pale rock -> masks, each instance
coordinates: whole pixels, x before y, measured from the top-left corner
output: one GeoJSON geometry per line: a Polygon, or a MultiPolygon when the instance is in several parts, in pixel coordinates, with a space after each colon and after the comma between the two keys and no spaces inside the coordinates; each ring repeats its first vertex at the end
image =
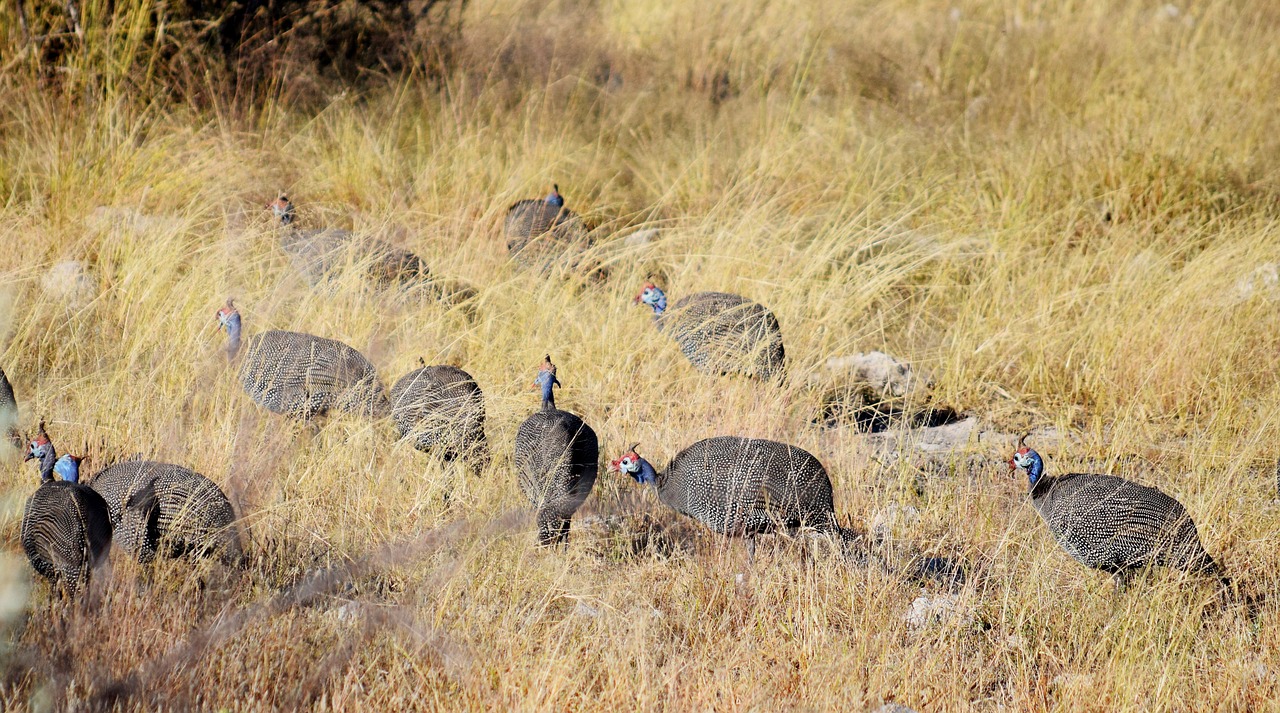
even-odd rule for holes
{"type": "Polygon", "coordinates": [[[829,358],[826,363],[826,370],[832,374],[844,373],[853,375],[857,379],[866,383],[885,396],[902,397],[921,392],[929,387],[928,379],[918,375],[910,365],[880,351],[873,351],[845,356],[829,358]]]}
{"type": "Polygon", "coordinates": [[[97,282],[85,262],[77,260],[65,260],[54,264],[41,278],[42,289],[50,297],[74,306],[83,306],[92,300],[98,291],[97,282]]]}

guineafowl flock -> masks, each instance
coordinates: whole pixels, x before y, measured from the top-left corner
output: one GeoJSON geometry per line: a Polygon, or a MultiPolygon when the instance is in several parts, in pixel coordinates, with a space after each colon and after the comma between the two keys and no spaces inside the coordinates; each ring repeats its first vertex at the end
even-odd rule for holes
{"type": "MultiPolygon", "coordinates": [[[[143,565],[156,559],[217,556],[230,567],[243,560],[242,529],[231,501],[213,480],[181,465],[135,459],[109,464],[84,485],[79,481],[82,456],[58,455],[43,420],[26,445],[26,459],[39,462],[40,483],[26,504],[20,541],[35,571],[73,593],[87,586],[96,566],[106,561],[112,544],[143,565]]],[[[386,389],[372,361],[345,343],[315,335],[277,330],[249,334],[236,302],[229,298],[215,314],[240,386],[257,407],[307,424],[327,415],[343,413],[373,420],[389,419],[401,438],[423,453],[463,465],[472,476],[484,474],[493,459],[486,431],[485,391],[471,374],[455,365],[421,365],[386,389]]],[[[878,559],[873,541],[837,517],[831,477],[818,457],[791,444],[735,435],[715,435],[682,448],[661,470],[642,457],[636,443],[608,462],[607,470],[649,487],[660,503],[722,537],[742,539],[754,563],[757,537],[769,533],[803,534],[830,542],[842,561],[856,567],[878,559]]],[[[1204,575],[1229,588],[1231,580],[1202,544],[1196,526],[1181,504],[1161,491],[1114,476],[1076,473],[1055,477],[1045,475],[1042,458],[1023,439],[1007,465],[1026,472],[1030,503],[1060,547],[1081,564],[1112,574],[1119,588],[1144,567],[1166,566],[1204,575]]],[[[572,519],[592,493],[600,470],[601,444],[596,432],[580,415],[556,407],[557,368],[548,353],[531,384],[541,397],[537,407],[517,428],[511,453],[501,459],[534,512],[537,543],[554,551],[569,541],[572,519]]],[[[656,329],[671,339],[695,369],[713,378],[746,378],[766,389],[787,380],[783,335],[778,318],[765,306],[743,296],[721,292],[693,292],[669,305],[664,289],[649,278],[633,301],[651,308],[656,329]]],[[[295,205],[283,193],[269,204],[278,246],[311,288],[330,282],[351,266],[377,288],[416,289],[445,302],[470,301],[477,292],[462,283],[438,280],[417,254],[344,230],[298,228],[295,205]]],[[[600,272],[589,263],[594,231],[568,207],[557,185],[545,198],[518,201],[508,209],[501,231],[514,264],[546,272],[554,268],[600,272]]],[[[966,563],[929,557],[906,567],[885,566],[905,578],[965,583],[966,563]]],[[[0,370],[0,434],[21,448],[18,401],[4,371],[0,370]]]]}

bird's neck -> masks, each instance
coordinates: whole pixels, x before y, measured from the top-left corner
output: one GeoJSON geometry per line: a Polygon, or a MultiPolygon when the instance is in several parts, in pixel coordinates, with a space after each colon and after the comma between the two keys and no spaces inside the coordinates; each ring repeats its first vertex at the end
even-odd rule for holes
{"type": "Polygon", "coordinates": [[[241,347],[241,333],[242,329],[240,320],[236,319],[227,324],[228,342],[226,348],[228,359],[235,359],[241,347]]]}
{"type": "Polygon", "coordinates": [[[53,474],[57,459],[56,453],[52,445],[50,445],[41,460],[41,482],[49,482],[54,480],[53,474]]]}
{"type": "Polygon", "coordinates": [[[651,485],[656,487],[660,487],[659,476],[655,468],[644,458],[639,458],[639,464],[640,470],[637,476],[637,481],[643,485],[651,485]]]}
{"type": "Polygon", "coordinates": [[[541,406],[542,410],[555,410],[556,408],[553,389],[554,385],[551,381],[542,386],[542,402],[541,406]]]}

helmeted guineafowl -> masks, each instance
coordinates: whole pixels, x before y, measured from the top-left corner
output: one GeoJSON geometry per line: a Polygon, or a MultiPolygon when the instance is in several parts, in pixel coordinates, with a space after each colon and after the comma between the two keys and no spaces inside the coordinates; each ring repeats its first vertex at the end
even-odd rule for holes
{"type": "Polygon", "coordinates": [[[1165,566],[1216,577],[1226,586],[1230,583],[1222,568],[1204,549],[1193,521],[1179,502],[1159,490],[1110,475],[1075,473],[1054,477],[1044,477],[1044,462],[1038,453],[1022,444],[1008,463],[1011,469],[1023,469],[1027,473],[1031,503],[1047,525],[1058,544],[1073,558],[1085,566],[1113,574],[1118,591],[1133,573],[1151,565],[1165,566]]]}
{"type": "Polygon", "coordinates": [[[638,444],[610,463],[609,471],[625,473],[641,484],[654,486],[661,501],[678,512],[697,520],[713,531],[726,536],[745,538],[753,559],[756,534],[807,527],[836,536],[847,552],[864,547],[862,534],[839,526],[834,510],[832,488],[827,472],[817,458],[803,449],[776,441],[728,436],[718,436],[698,441],[676,455],[662,473],[637,453],[638,444]]]}
{"type": "Polygon", "coordinates": [[[161,462],[135,460],[116,463],[98,473],[89,484],[106,502],[118,545],[145,565],[158,555],[176,557],[188,554],[200,556],[217,552],[230,562],[240,555],[233,506],[217,485],[201,474],[180,466],[161,462]]]}
{"type": "Polygon", "coordinates": [[[12,387],[2,367],[0,369],[0,436],[7,437],[15,448],[22,449],[23,445],[23,439],[16,426],[19,416],[18,407],[12,387]]]}
{"type": "Polygon", "coordinates": [[[599,447],[596,432],[578,416],[555,407],[553,387],[559,384],[555,368],[548,354],[534,384],[542,391],[542,407],[519,426],[516,437],[514,461],[521,490],[537,510],[538,539],[541,544],[549,545],[567,542],[572,516],[590,494],[598,474],[599,447]]]}
{"type": "Polygon", "coordinates": [[[368,276],[379,281],[405,284],[430,281],[430,272],[420,258],[411,252],[397,248],[379,240],[359,237],[349,231],[340,229],[323,229],[303,230],[294,225],[296,218],[296,209],[288,197],[282,194],[268,206],[281,226],[280,244],[293,261],[296,268],[312,286],[319,284],[350,262],[359,263],[368,260],[368,276]]]}
{"type": "Polygon", "coordinates": [[[582,218],[566,207],[557,185],[545,198],[520,200],[509,207],[504,222],[504,235],[509,253],[513,260],[524,267],[546,269],[560,261],[570,267],[578,267],[580,254],[591,245],[590,233],[582,218]]]}
{"type": "Polygon", "coordinates": [[[353,414],[380,417],[389,413],[389,401],[373,365],[357,350],[339,341],[296,332],[273,330],[248,338],[241,355],[241,316],[230,298],[217,314],[220,327],[228,333],[227,353],[230,360],[239,359],[239,379],[244,389],[255,402],[271,411],[296,418],[308,419],[336,408],[353,414]]]}
{"type": "Polygon", "coordinates": [[[29,444],[25,460],[38,459],[42,484],[27,502],[21,526],[21,540],[24,551],[36,572],[53,582],[61,582],[71,594],[88,583],[93,569],[107,558],[112,540],[112,530],[107,505],[101,496],[90,488],[78,482],[80,457],[68,455],[58,458],[42,422],[39,434],[29,444]],[[52,477],[55,472],[63,479],[58,481],[52,477]]]}
{"type": "Polygon", "coordinates": [[[428,366],[424,364],[402,377],[391,387],[391,416],[402,438],[412,438],[416,449],[426,452],[437,451],[445,460],[464,459],[476,471],[482,470],[489,461],[489,452],[484,429],[485,419],[484,394],[471,375],[457,367],[444,365],[428,366]]]}
{"type": "Polygon", "coordinates": [[[295,226],[296,209],[288,197],[282,194],[269,206],[280,227],[280,244],[297,270],[312,287],[319,285],[350,265],[365,265],[368,279],[379,285],[421,288],[428,296],[453,304],[465,302],[475,296],[475,290],[461,281],[436,279],[422,259],[413,252],[394,246],[384,241],[355,234],[350,231],[334,228],[305,230],[295,226]]]}
{"type": "Polygon", "coordinates": [[[779,323],[773,313],[764,306],[738,295],[719,292],[699,292],[680,299],[669,310],[665,293],[652,282],[646,282],[642,291],[634,300],[652,308],[656,325],[672,337],[689,360],[700,371],[716,375],[738,373],[765,380],[781,373],[784,367],[785,355],[779,323]]]}

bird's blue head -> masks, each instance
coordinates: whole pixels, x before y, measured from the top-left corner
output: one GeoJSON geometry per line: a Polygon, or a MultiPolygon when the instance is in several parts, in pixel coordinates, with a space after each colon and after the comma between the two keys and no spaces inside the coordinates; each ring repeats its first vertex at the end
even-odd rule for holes
{"type": "Polygon", "coordinates": [[[553,190],[545,197],[544,202],[548,206],[556,208],[562,208],[564,205],[564,200],[558,190],[558,185],[553,184],[553,190]]]}
{"type": "Polygon", "coordinates": [[[294,207],[286,195],[280,194],[277,199],[268,205],[272,212],[274,217],[284,226],[290,225],[296,216],[294,207]]]}
{"type": "Polygon", "coordinates": [[[652,282],[646,282],[641,293],[634,298],[634,302],[638,303],[642,303],[651,307],[655,314],[661,314],[667,309],[667,299],[665,293],[652,282]]]}
{"type": "Polygon", "coordinates": [[[610,462],[608,469],[611,472],[625,473],[642,485],[657,483],[657,475],[655,469],[645,459],[638,455],[637,451],[639,444],[633,444],[623,456],[610,462]]]}
{"type": "Polygon", "coordinates": [[[67,454],[59,457],[54,467],[54,472],[58,474],[64,482],[79,483],[79,469],[80,463],[86,458],[67,454]]]}
{"type": "Polygon", "coordinates": [[[1011,469],[1022,469],[1026,471],[1030,486],[1034,487],[1043,474],[1044,465],[1041,456],[1035,451],[1022,445],[1008,462],[1011,469]]]}
{"type": "Polygon", "coordinates": [[[540,389],[542,397],[542,403],[544,408],[554,408],[554,394],[553,390],[554,386],[561,385],[556,376],[556,367],[551,361],[548,354],[544,360],[535,379],[535,386],[540,389]]]}

